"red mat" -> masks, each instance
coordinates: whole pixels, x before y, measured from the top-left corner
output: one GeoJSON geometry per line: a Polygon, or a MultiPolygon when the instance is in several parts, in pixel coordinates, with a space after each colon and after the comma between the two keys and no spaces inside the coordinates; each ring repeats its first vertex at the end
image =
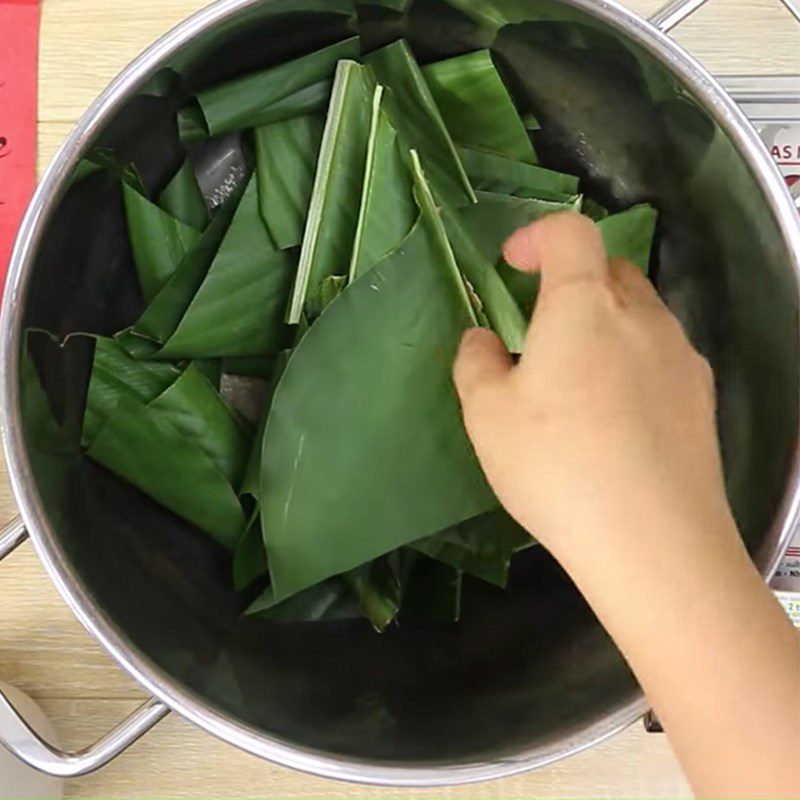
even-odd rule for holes
{"type": "Polygon", "coordinates": [[[0,297],[3,290],[11,251],[18,226],[34,189],[36,177],[36,143],[38,42],[40,13],[39,0],[0,0],[0,297]]]}

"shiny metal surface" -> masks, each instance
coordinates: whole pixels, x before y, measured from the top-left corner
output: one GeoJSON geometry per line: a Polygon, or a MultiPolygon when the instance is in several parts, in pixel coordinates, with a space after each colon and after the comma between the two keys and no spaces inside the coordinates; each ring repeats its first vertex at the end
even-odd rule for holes
{"type": "Polygon", "coordinates": [[[111,731],[91,746],[72,753],[63,752],[50,745],[35,732],[22,718],[5,694],[0,689],[0,728],[3,732],[1,744],[22,761],[46,774],[66,778],[74,778],[97,770],[123,752],[169,713],[169,709],[162,703],[154,699],[148,700],[111,731]]]}
{"type": "MultiPolygon", "coordinates": [[[[230,744],[291,767],[339,779],[418,786],[484,780],[539,767],[591,746],[636,720],[647,708],[624,662],[565,576],[539,548],[526,557],[512,595],[488,597],[458,625],[396,630],[384,636],[347,624],[283,627],[239,619],[241,603],[231,594],[224,559],[195,533],[64,446],[82,405],[88,355],[72,348],[34,347],[25,330],[44,327],[59,336],[73,330],[114,331],[138,309],[116,196],[102,181],[69,187],[69,178],[80,158],[96,143],[116,147],[122,156],[145,163],[144,181],[155,187],[175,165],[166,130],[174,108],[170,99],[146,94],[151,76],[169,64],[192,89],[263,63],[266,54],[276,61],[322,45],[348,27],[334,11],[309,16],[290,0],[221,0],[166,35],[121,74],[85,114],[56,157],[37,190],[18,236],[0,320],[3,433],[13,488],[33,544],[55,584],[77,616],[122,666],[164,704],[230,744]]],[[[539,41],[543,28],[524,24],[500,35],[496,50],[518,93],[558,135],[542,144],[553,160],[575,168],[613,206],[649,196],[665,210],[657,280],[661,291],[719,377],[721,431],[729,495],[744,535],[761,573],[770,575],[798,521],[798,275],[800,271],[800,225],[785,187],[754,129],[714,79],[667,36],[614,2],[542,0],[542,7],[565,20],[545,28],[548,36],[583,20],[578,33],[592,45],[590,66],[557,37],[539,41]],[[578,149],[559,150],[561,99],[566,90],[595,98],[585,119],[571,118],[569,130],[588,133],[578,149]],[[619,77],[621,64],[642,74],[640,85],[619,77]],[[553,81],[531,82],[532,66],[547,70],[553,81]],[[644,84],[658,99],[652,106],[644,101],[644,84]]],[[[469,23],[432,0],[412,32],[417,48],[435,57],[477,46],[469,23]]]]}
{"type": "MultiPolygon", "coordinates": [[[[661,31],[668,32],[674,28],[706,4],[710,0],[670,0],[663,7],[650,17],[650,21],[661,31]]],[[[796,0],[780,0],[791,14],[800,22],[800,3],[796,0]]]]}
{"type": "Polygon", "coordinates": [[[0,561],[16,549],[20,545],[27,540],[28,535],[20,517],[17,517],[0,530],[0,561]]]}
{"type": "Polygon", "coordinates": [[[661,31],[666,33],[670,31],[706,4],[709,0],[671,0],[669,2],[650,17],[650,22],[661,31]]]}
{"type": "MultiPolygon", "coordinates": [[[[91,746],[73,753],[64,752],[47,743],[26,721],[0,686],[0,744],[4,746],[15,756],[29,765],[47,774],[64,778],[75,777],[89,773],[103,766],[126,749],[148,731],[169,712],[169,708],[159,701],[151,699],[143,704],[111,731],[91,746]]],[[[27,540],[27,532],[19,516],[0,531],[0,561],[27,540]]]]}

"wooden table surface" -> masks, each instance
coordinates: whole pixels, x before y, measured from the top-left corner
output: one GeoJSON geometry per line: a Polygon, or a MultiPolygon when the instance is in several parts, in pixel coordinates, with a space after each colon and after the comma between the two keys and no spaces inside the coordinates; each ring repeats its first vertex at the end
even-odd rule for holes
{"type": "MultiPolygon", "coordinates": [[[[359,787],[306,776],[243,754],[172,715],[114,762],[96,774],[67,782],[68,798],[105,797],[434,797],[438,798],[685,797],[689,792],[664,736],[648,734],[638,725],[588,752],[542,770],[505,780],[464,787],[424,791],[359,787]]],[[[10,556],[0,569],[0,676],[35,697],[54,721],[65,747],[81,747],[110,728],[141,701],[143,694],[76,622],[47,578],[28,544],[10,556]]],[[[158,36],[206,3],[201,0],[43,0],[40,65],[39,168],[41,172],[84,109],[120,69],[158,36]]],[[[676,38],[716,74],[800,73],[800,28],[777,0],[710,0],[709,4],[676,32],[676,38]]],[[[17,513],[3,466],[0,462],[0,525],[17,513]]],[[[659,8],[660,0],[627,0],[627,5],[643,15],[659,8]]]]}

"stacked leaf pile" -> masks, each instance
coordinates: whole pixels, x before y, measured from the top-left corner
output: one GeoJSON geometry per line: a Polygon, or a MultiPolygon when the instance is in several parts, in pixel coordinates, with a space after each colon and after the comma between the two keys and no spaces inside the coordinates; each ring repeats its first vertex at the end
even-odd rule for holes
{"type": "MultiPolygon", "coordinates": [[[[356,36],[301,58],[202,92],[178,116],[184,142],[242,130],[252,149],[252,168],[211,212],[188,159],[157,198],[148,197],[131,169],[122,178],[125,213],[145,309],[136,323],[111,338],[97,337],[83,430],[83,444],[88,455],[232,551],[235,587],[249,593],[248,613],[279,620],[314,620],[366,616],[379,631],[405,615],[458,619],[462,585],[478,579],[504,587],[513,554],[533,542],[503,513],[482,474],[462,425],[449,370],[462,333],[469,326],[489,325],[518,353],[537,290],[534,279],[511,270],[500,258],[501,243],[514,229],[551,212],[583,210],[578,178],[539,167],[529,130],[536,120],[521,118],[488,50],[474,52],[421,67],[403,40],[363,56],[356,36]],[[260,375],[269,379],[259,421],[245,422],[221,396],[218,383],[220,362],[224,373],[260,375]]],[[[610,252],[647,267],[657,213],[647,205],[610,216],[594,202],[584,209],[597,220],[610,252]]]]}

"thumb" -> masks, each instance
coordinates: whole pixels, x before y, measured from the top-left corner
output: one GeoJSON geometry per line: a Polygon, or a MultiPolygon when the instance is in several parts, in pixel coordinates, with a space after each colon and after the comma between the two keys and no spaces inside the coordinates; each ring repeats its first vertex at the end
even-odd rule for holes
{"type": "Polygon", "coordinates": [[[541,272],[542,277],[541,292],[547,292],[560,284],[588,280],[603,280],[609,277],[609,264],[602,238],[598,228],[589,218],[574,212],[564,212],[549,215],[514,232],[504,244],[504,255],[508,263],[524,272],[541,272]]]}
{"type": "Polygon", "coordinates": [[[454,382],[463,407],[467,406],[479,388],[497,384],[510,373],[513,366],[513,360],[502,340],[492,331],[485,328],[471,328],[464,333],[454,365],[453,372],[454,382]]]}

